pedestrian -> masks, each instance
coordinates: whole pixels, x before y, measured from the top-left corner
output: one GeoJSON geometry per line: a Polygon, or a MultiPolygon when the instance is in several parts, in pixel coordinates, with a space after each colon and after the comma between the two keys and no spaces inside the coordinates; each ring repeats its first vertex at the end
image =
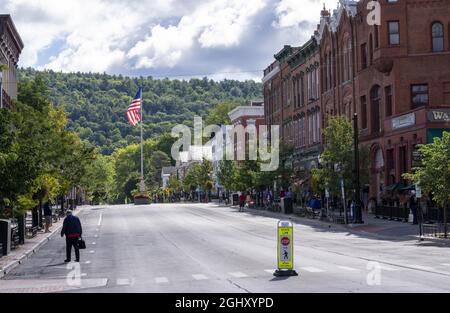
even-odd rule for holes
{"type": "Polygon", "coordinates": [[[61,232],[61,237],[66,236],[66,260],[63,262],[67,263],[71,262],[71,256],[72,246],[74,247],[76,259],[76,263],[80,261],[80,255],[78,243],[82,235],[82,226],[79,218],[73,215],[71,209],[66,213],[67,215],[64,220],[63,225],[61,232]]]}
{"type": "Polygon", "coordinates": [[[43,210],[44,210],[45,229],[45,233],[49,233],[51,232],[49,229],[51,225],[52,221],[52,213],[51,204],[50,200],[49,200],[45,202],[43,210]]]}
{"type": "Polygon", "coordinates": [[[239,212],[242,212],[244,208],[246,199],[246,196],[244,192],[243,191],[239,197],[239,212]]]}

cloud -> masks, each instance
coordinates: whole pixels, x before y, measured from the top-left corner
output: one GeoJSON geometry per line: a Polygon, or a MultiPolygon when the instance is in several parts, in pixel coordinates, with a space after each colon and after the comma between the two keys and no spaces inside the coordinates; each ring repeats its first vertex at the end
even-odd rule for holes
{"type": "Polygon", "coordinates": [[[202,48],[213,48],[220,47],[227,48],[239,45],[242,36],[249,24],[253,16],[261,10],[265,6],[265,2],[261,0],[249,0],[244,2],[237,0],[224,1],[220,0],[215,0],[199,6],[190,14],[182,17],[177,26],[171,25],[165,28],[158,24],[152,28],[150,34],[143,40],[138,42],[129,52],[127,56],[136,60],[135,65],[136,68],[151,68],[161,66],[173,67],[178,64],[187,51],[195,45],[199,45],[202,48]]]}
{"type": "MultiPolygon", "coordinates": [[[[0,5],[6,12],[11,14],[25,45],[19,65],[61,71],[105,72],[128,75],[180,76],[187,77],[208,74],[213,78],[256,79],[262,75],[262,69],[273,61],[273,55],[285,44],[300,45],[311,36],[319,20],[322,0],[211,0],[205,1],[189,0],[17,0],[0,0],[0,5]]],[[[336,1],[324,0],[334,5],[336,1]]]]}

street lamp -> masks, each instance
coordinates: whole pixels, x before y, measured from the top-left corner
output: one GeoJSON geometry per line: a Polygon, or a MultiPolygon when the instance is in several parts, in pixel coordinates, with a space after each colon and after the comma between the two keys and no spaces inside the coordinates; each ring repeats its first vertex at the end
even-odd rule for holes
{"type": "Polygon", "coordinates": [[[3,89],[2,84],[3,76],[3,72],[0,67],[0,109],[3,109],[3,89]]]}
{"type": "Polygon", "coordinates": [[[353,125],[354,147],[354,162],[355,170],[354,174],[355,182],[355,219],[354,224],[363,224],[361,208],[360,193],[360,171],[359,148],[359,137],[358,120],[358,116],[356,112],[353,117],[353,125]]]}

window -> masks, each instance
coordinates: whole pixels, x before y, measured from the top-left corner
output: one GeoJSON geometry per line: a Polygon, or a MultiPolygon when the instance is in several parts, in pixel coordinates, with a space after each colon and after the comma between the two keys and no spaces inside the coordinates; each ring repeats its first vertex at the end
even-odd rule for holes
{"type": "Polygon", "coordinates": [[[370,107],[371,119],[370,117],[371,123],[371,132],[374,133],[378,133],[382,130],[381,124],[380,107],[381,101],[380,86],[376,85],[371,89],[370,96],[370,107]]]}
{"type": "Polygon", "coordinates": [[[361,100],[361,125],[362,129],[367,129],[367,103],[366,96],[362,96],[360,102],[361,100]]]}
{"type": "Polygon", "coordinates": [[[389,23],[388,21],[389,40],[389,44],[392,45],[399,45],[400,43],[399,23],[398,21],[390,21],[389,23]]]}
{"type": "Polygon", "coordinates": [[[444,35],[443,26],[441,23],[437,22],[432,24],[432,51],[435,52],[442,52],[444,49],[444,35]]]}
{"type": "Polygon", "coordinates": [[[386,105],[385,109],[385,113],[386,117],[388,117],[392,115],[392,110],[393,106],[392,99],[392,88],[391,86],[387,86],[386,88],[385,86],[385,105],[386,105]]]}
{"type": "Polygon", "coordinates": [[[412,109],[428,105],[429,100],[428,89],[428,85],[426,84],[423,84],[419,85],[412,85],[411,88],[411,102],[412,109]]]}
{"type": "Polygon", "coordinates": [[[363,69],[367,68],[367,44],[365,43],[361,45],[361,69],[363,69]]]}
{"type": "Polygon", "coordinates": [[[375,45],[374,43],[375,48],[378,48],[379,46],[379,30],[378,25],[374,25],[374,35],[375,45]]]}
{"type": "Polygon", "coordinates": [[[304,104],[304,96],[305,92],[304,85],[304,76],[301,76],[301,82],[300,86],[301,90],[300,89],[301,94],[300,101],[300,105],[303,106],[304,104]]]}

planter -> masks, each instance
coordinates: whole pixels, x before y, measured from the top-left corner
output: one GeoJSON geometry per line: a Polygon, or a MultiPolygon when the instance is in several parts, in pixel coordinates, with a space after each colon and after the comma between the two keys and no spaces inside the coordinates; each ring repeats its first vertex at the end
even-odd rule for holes
{"type": "Polygon", "coordinates": [[[149,197],[148,197],[139,196],[134,198],[134,204],[137,205],[149,205],[151,202],[149,197]]]}

